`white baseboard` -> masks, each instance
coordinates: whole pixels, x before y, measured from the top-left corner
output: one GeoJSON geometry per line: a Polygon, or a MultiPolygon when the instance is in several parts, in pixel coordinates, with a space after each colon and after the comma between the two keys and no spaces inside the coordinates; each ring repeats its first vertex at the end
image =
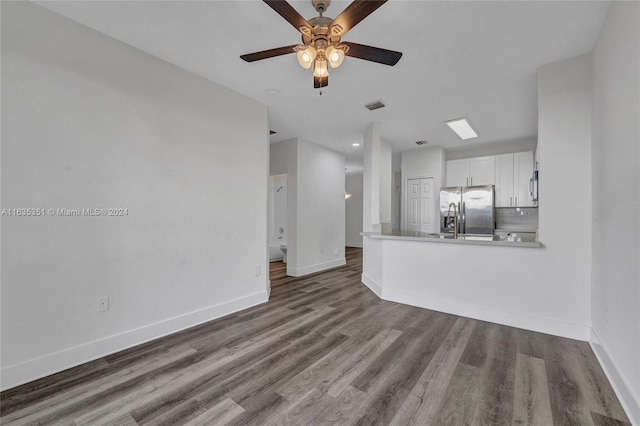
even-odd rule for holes
{"type": "Polygon", "coordinates": [[[589,341],[589,326],[517,312],[503,310],[493,307],[426,295],[421,295],[385,289],[382,292],[382,299],[456,315],[533,331],[584,341],[589,341]]]}
{"type": "Polygon", "coordinates": [[[596,356],[624,409],[632,424],[637,426],[640,425],[640,396],[634,394],[631,387],[618,367],[615,361],[610,355],[607,349],[602,343],[595,330],[591,329],[589,342],[596,356]]]}
{"type": "Polygon", "coordinates": [[[346,242],[345,245],[347,247],[351,247],[362,248],[363,246],[363,245],[362,241],[358,242],[346,242]]]}
{"type": "Polygon", "coordinates": [[[370,277],[363,273],[361,279],[362,283],[366,285],[370,290],[380,298],[382,298],[382,289],[380,285],[379,285],[373,280],[370,277]]]}
{"type": "Polygon", "coordinates": [[[316,264],[297,268],[287,267],[287,275],[298,277],[318,272],[337,267],[342,266],[346,264],[346,260],[343,256],[343,258],[333,260],[326,262],[316,264]]]}
{"type": "Polygon", "coordinates": [[[0,375],[0,389],[5,390],[67,369],[117,352],[194,326],[253,306],[268,301],[268,292],[264,291],[168,319],[67,349],[40,357],[2,368],[0,375]]]}

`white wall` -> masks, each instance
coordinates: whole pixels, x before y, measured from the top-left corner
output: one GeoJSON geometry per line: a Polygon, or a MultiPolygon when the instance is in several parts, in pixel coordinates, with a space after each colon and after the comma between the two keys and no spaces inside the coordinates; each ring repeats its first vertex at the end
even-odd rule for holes
{"type": "Polygon", "coordinates": [[[549,277],[556,288],[547,297],[564,301],[567,311],[576,323],[590,324],[590,290],[591,274],[589,266],[591,259],[591,55],[587,54],[542,67],[538,73],[538,146],[540,182],[539,221],[538,233],[548,255],[544,262],[536,266],[552,273],[549,277]]]}
{"type": "Polygon", "coordinates": [[[592,120],[593,218],[592,305],[593,340],[594,347],[635,424],[640,424],[640,174],[640,2],[613,2],[593,53],[593,111],[592,120]]]}
{"type": "Polygon", "coordinates": [[[379,178],[380,182],[380,212],[379,223],[384,224],[390,228],[392,220],[392,201],[393,189],[392,182],[393,178],[392,165],[393,160],[391,143],[386,138],[380,138],[380,155],[379,160],[380,170],[380,174],[379,178]]]}
{"type": "Polygon", "coordinates": [[[346,264],[344,251],[345,245],[345,159],[344,155],[307,141],[298,140],[297,205],[297,242],[298,250],[297,269],[293,276],[303,275],[346,264]]]}
{"type": "Polygon", "coordinates": [[[267,209],[268,116],[265,106],[219,86],[28,2],[2,2],[2,208],[127,208],[127,217],[2,217],[2,387],[6,388],[267,300],[267,209]],[[110,310],[97,313],[97,299],[109,295],[110,310]],[[255,266],[260,266],[263,275],[253,276],[255,266]]]}
{"type": "Polygon", "coordinates": [[[289,228],[288,233],[287,274],[293,276],[305,275],[345,264],[344,250],[345,244],[345,201],[344,197],[345,181],[345,156],[310,142],[298,139],[271,144],[271,173],[288,173],[288,189],[289,199],[288,218],[289,228]]]}
{"type": "MultiPolygon", "coordinates": [[[[445,176],[445,159],[446,153],[444,149],[440,147],[433,147],[407,151],[402,154],[402,158],[401,173],[402,177],[401,218],[401,227],[406,230],[406,204],[407,180],[417,178],[426,178],[430,177],[434,178],[434,182],[435,200],[434,198],[432,217],[436,218],[436,223],[439,223],[439,197],[440,189],[443,185],[445,176]]],[[[438,226],[433,232],[440,232],[438,226]]]]}
{"type": "Polygon", "coordinates": [[[392,151],[390,142],[380,136],[380,123],[374,121],[365,130],[364,136],[363,159],[364,168],[363,175],[363,229],[368,232],[373,230],[377,231],[391,227],[392,177],[392,151]]]}
{"type": "Polygon", "coordinates": [[[346,175],[346,189],[348,193],[352,194],[351,198],[345,200],[345,215],[346,221],[345,225],[346,239],[346,246],[351,247],[362,247],[362,237],[360,234],[363,229],[363,177],[361,173],[356,175],[346,175]]]}

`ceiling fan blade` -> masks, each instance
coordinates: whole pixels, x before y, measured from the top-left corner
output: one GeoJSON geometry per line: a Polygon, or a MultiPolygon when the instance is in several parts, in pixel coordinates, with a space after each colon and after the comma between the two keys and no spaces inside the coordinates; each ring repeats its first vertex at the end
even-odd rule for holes
{"type": "Polygon", "coordinates": [[[260,60],[274,57],[287,54],[293,53],[295,52],[294,48],[298,45],[288,45],[290,46],[285,46],[253,53],[242,55],[241,54],[240,58],[248,62],[252,62],[260,60]]]}
{"type": "Polygon", "coordinates": [[[329,26],[333,35],[342,37],[345,33],[357,25],[361,21],[385,3],[388,0],[354,0],[350,5],[333,20],[329,26]]]}
{"type": "Polygon", "coordinates": [[[299,31],[304,32],[311,35],[312,29],[311,24],[296,11],[287,1],[283,0],[262,0],[292,25],[299,31]],[[307,30],[301,30],[305,28],[307,30]]]}
{"type": "Polygon", "coordinates": [[[375,62],[391,66],[395,65],[399,61],[402,56],[402,52],[399,52],[375,47],[349,42],[343,42],[341,43],[350,47],[345,54],[348,56],[366,60],[375,62]]]}
{"type": "Polygon", "coordinates": [[[328,76],[324,77],[318,77],[314,76],[314,88],[316,88],[316,89],[328,86],[328,76]]]}

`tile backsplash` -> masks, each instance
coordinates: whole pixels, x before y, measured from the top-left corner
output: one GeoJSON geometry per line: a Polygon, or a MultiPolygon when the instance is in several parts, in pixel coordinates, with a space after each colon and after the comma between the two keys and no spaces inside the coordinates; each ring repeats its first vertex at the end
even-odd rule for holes
{"type": "Polygon", "coordinates": [[[496,211],[496,229],[520,230],[535,231],[538,229],[538,207],[499,207],[495,209],[496,211]]]}

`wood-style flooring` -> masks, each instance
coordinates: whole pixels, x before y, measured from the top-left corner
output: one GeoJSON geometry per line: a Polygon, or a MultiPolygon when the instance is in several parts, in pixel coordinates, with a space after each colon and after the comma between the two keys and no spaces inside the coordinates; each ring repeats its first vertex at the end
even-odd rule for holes
{"type": "Polygon", "coordinates": [[[591,350],[586,343],[383,301],[361,284],[361,249],[347,250],[347,266],[302,278],[286,277],[283,262],[271,263],[271,298],[269,302],[1,393],[1,424],[8,425],[308,425],[323,424],[374,425],[625,425],[629,421],[591,350]]]}

